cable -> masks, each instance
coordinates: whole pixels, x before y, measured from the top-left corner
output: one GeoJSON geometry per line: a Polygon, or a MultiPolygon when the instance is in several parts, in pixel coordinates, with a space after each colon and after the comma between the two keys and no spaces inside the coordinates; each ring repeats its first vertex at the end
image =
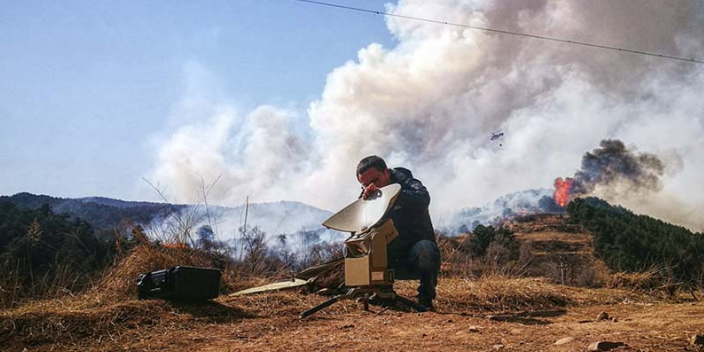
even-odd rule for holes
{"type": "Polygon", "coordinates": [[[669,55],[659,54],[636,50],[621,48],[598,44],[584,42],[557,38],[518,32],[481,27],[419,17],[402,15],[390,13],[383,11],[379,11],[324,2],[311,0],[291,0],[294,1],[318,5],[354,11],[386,16],[425,22],[472,29],[495,33],[518,36],[556,42],[602,49],[629,53],[674,60],[682,61],[690,63],[704,64],[704,61],[694,58],[687,58],[669,55]]]}

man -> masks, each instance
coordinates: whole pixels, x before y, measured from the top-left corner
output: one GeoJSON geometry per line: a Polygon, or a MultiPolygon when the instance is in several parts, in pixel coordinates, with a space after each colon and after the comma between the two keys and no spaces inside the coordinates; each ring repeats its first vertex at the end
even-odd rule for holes
{"type": "Polygon", "coordinates": [[[436,295],[435,289],[440,265],[440,255],[428,209],[430,198],[428,191],[419,180],[415,179],[410,171],[404,168],[389,169],[383,159],[377,156],[370,156],[361,160],[357,167],[357,178],[363,189],[361,198],[366,199],[373,194],[380,188],[395,183],[401,184],[401,191],[389,213],[389,217],[393,220],[399,236],[388,245],[389,265],[395,269],[397,278],[402,279],[420,279],[420,285],[418,289],[418,300],[420,304],[432,309],[432,302],[436,295]]]}

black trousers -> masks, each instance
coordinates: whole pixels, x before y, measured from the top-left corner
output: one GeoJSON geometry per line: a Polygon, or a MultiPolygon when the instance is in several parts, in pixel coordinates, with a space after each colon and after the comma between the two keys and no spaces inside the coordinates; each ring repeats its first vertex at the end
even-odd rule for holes
{"type": "Polygon", "coordinates": [[[436,296],[436,288],[439,271],[440,269],[441,257],[439,249],[437,245],[434,241],[426,240],[421,240],[409,246],[397,241],[390,242],[388,249],[389,261],[389,267],[394,268],[396,279],[403,280],[420,280],[420,284],[418,288],[418,299],[421,301],[434,299],[436,296]]]}

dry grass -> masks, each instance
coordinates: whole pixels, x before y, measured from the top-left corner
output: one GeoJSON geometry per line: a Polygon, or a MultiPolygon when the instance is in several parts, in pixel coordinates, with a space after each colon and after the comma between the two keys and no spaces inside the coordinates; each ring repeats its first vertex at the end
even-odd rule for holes
{"type": "MultiPolygon", "coordinates": [[[[111,281],[112,287],[122,289],[121,293],[111,297],[104,293],[89,292],[78,297],[36,302],[0,314],[0,345],[22,347],[58,345],[60,349],[74,348],[82,344],[97,344],[109,349],[127,341],[141,341],[155,335],[181,334],[187,331],[199,331],[200,336],[208,335],[209,326],[238,326],[249,334],[267,334],[259,326],[265,326],[269,329],[286,329],[297,321],[297,315],[329,298],[313,294],[306,295],[296,291],[271,292],[246,296],[222,296],[215,301],[198,304],[182,304],[160,300],[138,301],[132,291],[134,285],[129,265],[115,272],[127,276],[121,280],[111,281]],[[96,297],[103,297],[99,305],[96,297]]],[[[564,310],[569,307],[614,304],[627,300],[633,302],[654,302],[652,298],[632,291],[608,289],[585,289],[554,285],[544,279],[493,277],[488,276],[476,281],[447,277],[439,282],[436,308],[442,313],[483,316],[488,313],[534,312],[564,310]]],[[[342,301],[316,314],[314,319],[336,319],[361,310],[361,304],[351,301],[342,301]]],[[[397,292],[406,297],[413,298],[418,281],[401,281],[396,284],[397,292]]],[[[136,259],[125,258],[128,263],[136,266],[136,259]]]]}
{"type": "MultiPolygon", "coordinates": [[[[126,333],[131,340],[137,334],[150,334],[142,328],[156,326],[165,331],[184,328],[190,325],[205,322],[228,322],[253,316],[235,304],[225,305],[215,302],[189,304],[157,300],[137,301],[136,281],[139,274],[180,265],[207,267],[214,267],[222,264],[218,256],[187,248],[169,248],[145,242],[135,247],[106,271],[101,279],[87,292],[73,296],[64,296],[53,299],[30,301],[23,305],[0,313],[0,345],[9,346],[14,343],[23,346],[63,343],[88,339],[106,343],[119,341],[126,333]]],[[[227,292],[231,285],[231,276],[226,272],[222,277],[221,288],[227,292]]]]}
{"type": "Polygon", "coordinates": [[[42,344],[90,337],[112,339],[118,338],[125,329],[138,326],[145,327],[167,320],[171,317],[165,313],[164,303],[150,304],[146,302],[132,301],[106,306],[101,308],[79,309],[61,305],[56,305],[61,301],[52,301],[24,307],[0,315],[0,330],[5,338],[0,338],[0,344],[6,345],[14,337],[30,344],[42,344]]]}
{"type": "Polygon", "coordinates": [[[662,279],[658,274],[658,270],[650,270],[642,273],[632,272],[617,272],[610,274],[606,281],[606,287],[611,288],[618,288],[636,290],[649,290],[661,285],[662,279]]]}
{"type": "Polygon", "coordinates": [[[584,306],[619,303],[626,299],[641,301],[649,299],[645,296],[622,290],[587,289],[553,284],[543,278],[511,278],[499,276],[486,276],[476,281],[461,279],[443,279],[438,287],[439,306],[452,311],[488,311],[495,312],[518,311],[533,311],[565,308],[569,306],[584,306]]]}
{"type": "MultiPolygon", "coordinates": [[[[609,274],[606,281],[606,287],[633,291],[663,300],[671,301],[686,300],[700,300],[696,293],[696,287],[687,284],[683,282],[678,282],[662,268],[653,267],[649,270],[641,273],[635,272],[617,272],[609,274]]],[[[703,291],[699,287],[700,295],[703,291]]]]}
{"type": "MultiPolygon", "coordinates": [[[[136,282],[139,274],[153,271],[166,269],[176,266],[216,267],[221,265],[219,258],[208,253],[187,248],[169,248],[149,243],[145,243],[137,246],[128,254],[107,270],[102,279],[87,294],[91,301],[98,303],[123,301],[137,295],[136,282]]],[[[228,280],[228,275],[222,275],[222,286],[227,288],[228,280]]]]}

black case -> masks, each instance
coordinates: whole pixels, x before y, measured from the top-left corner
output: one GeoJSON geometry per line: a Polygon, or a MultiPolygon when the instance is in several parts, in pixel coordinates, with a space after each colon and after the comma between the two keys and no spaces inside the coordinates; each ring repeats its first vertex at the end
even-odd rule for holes
{"type": "Polygon", "coordinates": [[[139,299],[155,298],[179,300],[190,300],[195,301],[215,298],[219,295],[220,271],[216,269],[182,266],[178,266],[165,270],[160,270],[139,275],[137,285],[139,299]]]}

